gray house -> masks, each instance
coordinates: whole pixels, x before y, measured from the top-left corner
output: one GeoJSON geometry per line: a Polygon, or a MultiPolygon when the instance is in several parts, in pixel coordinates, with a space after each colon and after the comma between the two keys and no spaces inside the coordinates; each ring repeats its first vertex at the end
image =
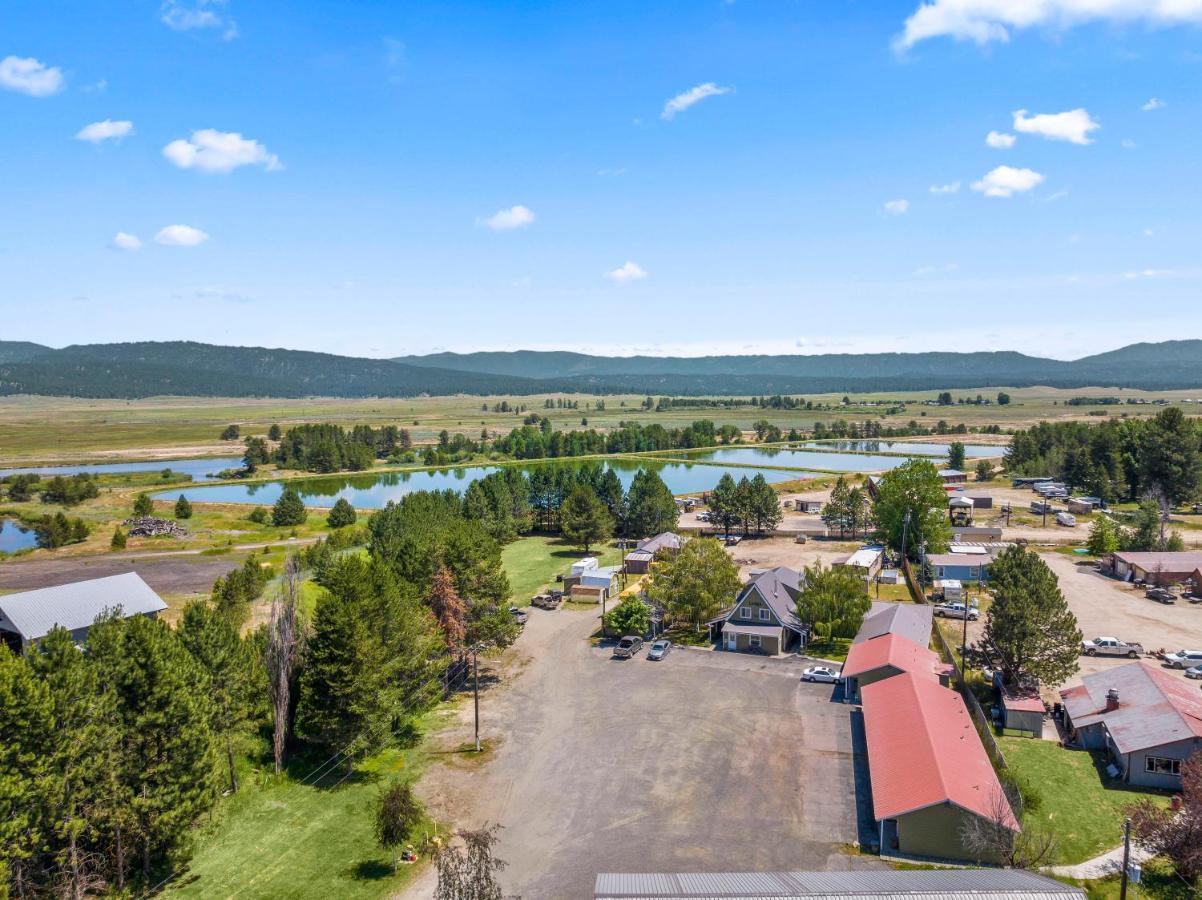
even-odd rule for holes
{"type": "Polygon", "coordinates": [[[1141,660],[1085,676],[1082,685],[1059,692],[1065,709],[1065,725],[1072,744],[1083,748],[1105,750],[1126,784],[1177,791],[1181,788],[1181,764],[1193,754],[1202,750],[1202,695],[1193,684],[1141,660]]]}
{"type": "Polygon", "coordinates": [[[711,639],[717,641],[723,650],[760,652],[772,655],[793,652],[804,648],[809,638],[809,627],[803,624],[797,616],[796,603],[804,587],[804,575],[787,567],[779,567],[755,573],[737,597],[734,606],[727,612],[710,622],[711,639]]]}
{"type": "Polygon", "coordinates": [[[67,629],[78,644],[85,640],[88,630],[98,617],[115,611],[127,618],[138,614],[154,618],[168,606],[134,571],[123,574],[13,594],[0,597],[0,638],[14,650],[19,652],[44,637],[56,626],[67,629]]]}
{"type": "Polygon", "coordinates": [[[676,553],[681,547],[683,542],[680,536],[672,532],[663,532],[651,538],[643,539],[638,542],[636,549],[625,555],[624,560],[627,572],[631,574],[643,574],[649,571],[651,564],[660,553],[676,553]]]}

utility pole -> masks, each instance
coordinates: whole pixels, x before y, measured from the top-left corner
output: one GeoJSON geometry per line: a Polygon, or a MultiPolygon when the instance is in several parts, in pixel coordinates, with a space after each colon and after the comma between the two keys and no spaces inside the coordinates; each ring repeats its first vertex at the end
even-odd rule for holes
{"type": "Polygon", "coordinates": [[[478,670],[478,652],[481,647],[477,644],[473,644],[472,649],[473,661],[473,665],[475,729],[475,748],[476,752],[480,752],[481,748],[479,722],[479,693],[478,670]]]}
{"type": "Polygon", "coordinates": [[[1128,884],[1128,872],[1130,861],[1130,848],[1131,818],[1126,818],[1124,822],[1124,847],[1122,868],[1120,890],[1120,900],[1126,900],[1128,884]]]}

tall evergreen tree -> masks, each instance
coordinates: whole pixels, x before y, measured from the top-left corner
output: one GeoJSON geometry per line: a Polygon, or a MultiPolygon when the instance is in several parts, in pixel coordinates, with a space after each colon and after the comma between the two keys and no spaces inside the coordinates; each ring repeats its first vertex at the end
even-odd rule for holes
{"type": "Polygon", "coordinates": [[[679,517],[679,510],[675,503],[675,499],[658,473],[650,469],[641,469],[633,478],[627,498],[628,535],[636,537],[648,537],[675,528],[679,517]]]}
{"type": "Polygon", "coordinates": [[[357,520],[357,513],[353,506],[344,498],[338,498],[327,517],[327,525],[331,528],[340,528],[355,524],[357,520]]]}
{"type": "Polygon", "coordinates": [[[152,500],[148,494],[144,493],[140,493],[136,496],[133,508],[133,515],[140,517],[153,515],[154,511],[154,505],[152,500]]]}
{"type": "Polygon", "coordinates": [[[709,510],[712,524],[721,527],[724,534],[729,535],[732,528],[739,521],[738,498],[737,486],[731,474],[727,472],[722,475],[709,497],[709,510]]]}
{"type": "Polygon", "coordinates": [[[603,540],[612,533],[614,525],[605,506],[598,498],[591,488],[581,485],[575,488],[564,501],[560,513],[562,532],[567,539],[587,554],[595,543],[603,540]]]}
{"type": "Polygon", "coordinates": [[[174,506],[174,517],[178,519],[188,519],[192,517],[193,513],[192,505],[185,495],[180,494],[174,506]]]}
{"type": "Polygon", "coordinates": [[[272,508],[272,525],[277,526],[293,526],[303,524],[307,518],[307,511],[301,498],[295,489],[286,486],[272,508]]]}

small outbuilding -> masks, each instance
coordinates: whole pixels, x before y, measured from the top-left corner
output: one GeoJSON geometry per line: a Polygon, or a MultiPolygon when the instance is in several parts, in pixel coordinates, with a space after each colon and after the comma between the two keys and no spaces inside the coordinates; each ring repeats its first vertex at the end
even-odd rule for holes
{"type": "Polygon", "coordinates": [[[848,556],[832,562],[832,566],[853,569],[865,579],[870,580],[875,577],[882,567],[884,559],[884,547],[877,545],[868,545],[857,550],[848,556]]]}
{"type": "Polygon", "coordinates": [[[999,690],[1000,698],[1001,723],[1004,729],[1032,737],[1042,737],[1045,706],[1037,687],[1002,685],[999,690]]]}
{"type": "Polygon", "coordinates": [[[952,525],[964,527],[971,526],[973,522],[974,505],[972,499],[962,496],[952,496],[948,502],[949,517],[952,525]]]}
{"type": "Polygon", "coordinates": [[[1115,576],[1126,581],[1140,581],[1157,585],[1165,585],[1178,583],[1190,578],[1202,565],[1202,551],[1165,551],[1131,552],[1123,551],[1112,554],[1112,565],[1115,576]]]}
{"type": "Polygon", "coordinates": [[[672,532],[663,532],[651,538],[640,540],[633,551],[625,555],[624,560],[626,571],[631,574],[644,574],[650,570],[651,564],[659,554],[675,553],[679,550],[683,542],[680,536],[672,532]]]}

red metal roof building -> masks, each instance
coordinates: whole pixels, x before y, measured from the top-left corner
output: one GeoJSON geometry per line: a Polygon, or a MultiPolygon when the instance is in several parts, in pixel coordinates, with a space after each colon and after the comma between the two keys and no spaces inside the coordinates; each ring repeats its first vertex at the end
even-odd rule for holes
{"type": "Polygon", "coordinates": [[[864,719],[874,816],[880,826],[882,849],[917,856],[988,862],[995,862],[966,848],[960,831],[966,817],[976,816],[1018,832],[1019,827],[961,696],[929,677],[908,672],[865,686],[862,690],[864,719]]]}
{"type": "Polygon", "coordinates": [[[852,645],[841,671],[845,697],[854,702],[864,687],[902,673],[911,673],[928,680],[938,682],[941,676],[946,676],[947,668],[935,652],[898,633],[889,633],[852,645]]]}

